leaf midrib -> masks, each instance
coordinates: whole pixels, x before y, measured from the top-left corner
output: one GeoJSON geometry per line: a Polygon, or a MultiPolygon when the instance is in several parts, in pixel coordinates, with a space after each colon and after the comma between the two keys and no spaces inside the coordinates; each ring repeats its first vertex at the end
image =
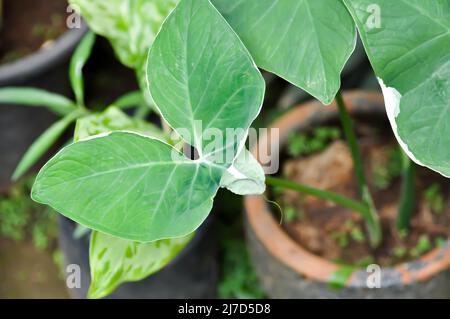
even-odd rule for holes
{"type": "Polygon", "coordinates": [[[161,162],[153,163],[153,162],[137,164],[138,165],[133,165],[123,168],[118,168],[110,170],[98,172],[94,174],[82,176],[82,177],[65,181],[51,186],[50,189],[54,187],[59,187],[66,184],[71,183],[77,182],[97,177],[110,174],[127,171],[138,169],[146,168],[150,168],[154,166],[168,166],[173,165],[177,167],[184,165],[200,165],[200,163],[195,161],[184,161],[182,162],[171,161],[167,162],[161,162]]]}

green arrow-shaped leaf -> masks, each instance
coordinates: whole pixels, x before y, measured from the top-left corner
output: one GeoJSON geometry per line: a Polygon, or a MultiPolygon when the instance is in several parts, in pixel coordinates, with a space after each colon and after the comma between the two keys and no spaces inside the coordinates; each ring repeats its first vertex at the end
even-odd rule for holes
{"type": "Polygon", "coordinates": [[[264,81],[245,48],[231,28],[208,0],[182,0],[166,21],[156,39],[149,58],[149,72],[150,87],[163,116],[174,127],[188,130],[178,131],[185,141],[197,147],[201,154],[199,160],[191,161],[170,146],[161,141],[130,133],[118,132],[102,137],[81,141],[65,148],[46,164],[37,177],[32,193],[34,200],[49,205],[66,216],[85,226],[121,238],[143,242],[185,236],[195,230],[208,215],[225,169],[232,165],[245,140],[249,126],[260,110],[264,93],[264,81]],[[229,128],[243,132],[237,139],[228,137],[229,128]],[[213,137],[213,148],[203,145],[213,137]],[[214,155],[226,153],[220,163],[214,155]],[[196,122],[201,122],[203,129],[197,130],[196,122]]]}
{"type": "Polygon", "coordinates": [[[165,22],[150,51],[148,63],[148,71],[151,94],[163,117],[188,143],[196,147],[202,158],[223,166],[231,166],[247,134],[248,128],[260,111],[264,95],[265,83],[244,45],[209,0],[182,0],[165,22]],[[233,139],[226,136],[227,129],[234,129],[237,136],[233,139]],[[214,138],[216,144],[207,143],[214,138]]]}
{"type": "Polygon", "coordinates": [[[250,51],[258,66],[282,77],[303,89],[326,104],[331,103],[340,87],[340,74],[356,45],[356,30],[350,15],[340,0],[247,0],[243,1],[213,0],[214,4],[236,31],[250,51]]]}
{"type": "Polygon", "coordinates": [[[160,141],[131,133],[117,132],[104,137],[81,141],[64,148],[44,166],[38,175],[32,190],[32,198],[37,202],[49,205],[57,211],[81,224],[93,229],[118,237],[143,242],[148,242],[162,239],[185,236],[193,232],[204,220],[211,210],[214,197],[219,186],[222,171],[198,162],[187,159],[170,146],[160,141]]]}
{"type": "Polygon", "coordinates": [[[409,156],[418,163],[450,177],[450,26],[450,2],[446,0],[344,0],[357,24],[365,47],[384,92],[387,112],[395,133],[400,143],[409,156]]]}

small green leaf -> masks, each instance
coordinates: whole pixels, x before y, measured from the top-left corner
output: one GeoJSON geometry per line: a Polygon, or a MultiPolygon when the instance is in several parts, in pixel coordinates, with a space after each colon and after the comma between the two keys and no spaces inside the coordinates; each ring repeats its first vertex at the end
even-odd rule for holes
{"type": "Polygon", "coordinates": [[[121,283],[133,281],[138,281],[158,271],[166,265],[189,243],[193,236],[193,234],[184,237],[157,241],[149,243],[140,243],[122,239],[94,231],[91,236],[90,249],[91,284],[88,294],[88,298],[101,298],[109,294],[117,288],[121,283]]]}
{"type": "Polygon", "coordinates": [[[223,170],[195,161],[188,160],[172,147],[158,140],[131,133],[114,132],[106,136],[81,141],[64,148],[47,163],[38,174],[32,190],[32,198],[37,202],[51,206],[57,211],[78,223],[98,231],[122,238],[142,242],[148,242],[163,239],[186,236],[198,228],[208,215],[212,207],[214,197],[218,189],[223,170]]]}
{"type": "Polygon", "coordinates": [[[129,131],[156,138],[161,140],[165,140],[164,134],[159,128],[154,125],[139,119],[130,118],[130,117],[115,107],[111,106],[101,113],[95,113],[80,119],[77,122],[74,135],[74,142],[77,142],[83,139],[100,134],[109,133],[115,131],[129,131]]]}
{"type": "Polygon", "coordinates": [[[82,70],[84,66],[89,58],[95,41],[96,35],[92,32],[88,32],[84,37],[76,49],[71,59],[69,71],[70,79],[73,91],[74,91],[77,103],[80,105],[84,105],[84,84],[82,70]]]}
{"type": "Polygon", "coordinates": [[[149,87],[153,98],[163,117],[185,141],[197,149],[201,159],[227,167],[231,165],[248,133],[248,129],[261,110],[265,87],[264,80],[244,45],[220,14],[208,0],[182,0],[165,21],[149,53],[148,66],[149,87]],[[233,130],[236,138],[230,138],[226,135],[227,130],[233,130]],[[217,137],[214,143],[208,143],[212,136],[217,137]]]}
{"type": "Polygon", "coordinates": [[[231,167],[229,167],[222,177],[221,182],[221,187],[225,187],[232,192],[239,195],[256,195],[264,193],[265,189],[265,175],[263,169],[259,163],[247,149],[243,149],[231,167]]]}
{"type": "Polygon", "coordinates": [[[12,179],[15,181],[22,177],[24,173],[26,173],[49,149],[57,140],[68,127],[80,114],[77,110],[52,125],[33,143],[22,158],[15,170],[13,174],[12,179]]]}
{"type": "Polygon", "coordinates": [[[356,45],[356,30],[350,15],[340,0],[247,0],[243,1],[213,0],[214,4],[238,34],[251,53],[258,66],[278,75],[306,91],[326,104],[331,103],[340,87],[340,74],[356,45]]]}
{"type": "Polygon", "coordinates": [[[48,92],[44,90],[26,87],[8,87],[4,88],[0,88],[0,103],[33,106],[46,107],[55,113],[63,116],[73,112],[76,108],[75,103],[63,96],[48,92]]]}
{"type": "Polygon", "coordinates": [[[347,282],[351,277],[356,268],[352,266],[344,265],[332,274],[333,275],[329,278],[328,285],[332,288],[337,289],[341,289],[345,287],[347,282]]]}

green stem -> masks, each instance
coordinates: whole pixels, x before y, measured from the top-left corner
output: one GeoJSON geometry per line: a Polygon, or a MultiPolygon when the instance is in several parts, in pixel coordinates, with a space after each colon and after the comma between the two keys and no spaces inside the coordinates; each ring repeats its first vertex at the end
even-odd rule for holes
{"type": "Polygon", "coordinates": [[[354,131],[353,124],[342,96],[340,92],[336,96],[336,100],[338,107],[341,121],[345,135],[346,136],[351,153],[353,159],[358,186],[359,192],[362,197],[363,191],[367,183],[366,184],[362,159],[357,142],[356,136],[354,131]]]}
{"type": "Polygon", "coordinates": [[[146,104],[138,107],[135,112],[134,117],[142,120],[146,120],[145,119],[151,111],[150,106],[149,108],[146,104]]]}
{"type": "Polygon", "coordinates": [[[312,187],[306,185],[300,184],[277,178],[266,176],[266,184],[276,187],[280,187],[284,189],[288,189],[296,191],[329,201],[357,212],[361,214],[366,219],[369,213],[367,206],[357,201],[334,192],[325,191],[312,187]]]}
{"type": "Polygon", "coordinates": [[[369,209],[369,213],[366,218],[366,222],[372,246],[376,247],[381,243],[382,235],[381,227],[378,215],[373,200],[366,182],[361,154],[359,150],[352,120],[347,110],[342,94],[339,91],[336,96],[336,100],[342,125],[351,153],[353,159],[359,192],[363,201],[369,209]]]}
{"type": "Polygon", "coordinates": [[[409,226],[410,219],[413,214],[415,207],[415,199],[415,173],[416,169],[414,164],[408,156],[402,151],[402,165],[403,169],[402,176],[402,185],[400,203],[398,212],[397,217],[397,229],[402,232],[407,230],[409,226]]]}

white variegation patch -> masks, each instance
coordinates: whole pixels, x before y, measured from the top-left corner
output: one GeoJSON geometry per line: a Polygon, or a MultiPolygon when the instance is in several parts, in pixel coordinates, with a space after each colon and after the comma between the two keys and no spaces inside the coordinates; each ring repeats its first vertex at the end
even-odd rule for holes
{"type": "Polygon", "coordinates": [[[247,149],[243,149],[231,167],[229,167],[222,177],[220,186],[226,188],[232,192],[239,195],[258,195],[264,193],[265,189],[265,176],[263,168],[247,149]]]}

